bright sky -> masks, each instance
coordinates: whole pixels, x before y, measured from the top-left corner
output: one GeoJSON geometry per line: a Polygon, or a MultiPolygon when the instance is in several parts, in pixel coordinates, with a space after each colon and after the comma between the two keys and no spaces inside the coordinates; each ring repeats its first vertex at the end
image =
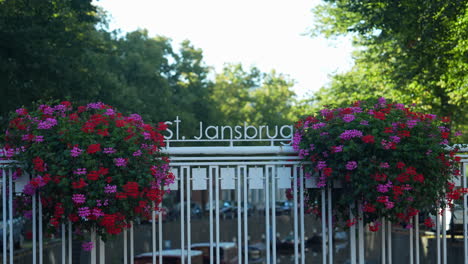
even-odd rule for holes
{"type": "Polygon", "coordinates": [[[313,15],[310,10],[321,1],[317,0],[294,0],[290,1],[280,0],[162,0],[101,0],[95,3],[109,12],[111,17],[110,29],[120,29],[124,32],[145,28],[149,31],[150,36],[161,35],[171,38],[176,49],[181,41],[188,38],[195,47],[202,48],[206,65],[213,66],[218,73],[225,63],[242,63],[245,70],[254,65],[264,72],[268,72],[274,69],[280,73],[286,74],[296,81],[293,88],[297,95],[302,98],[321,87],[328,82],[330,73],[347,71],[352,65],[351,51],[352,47],[350,39],[341,38],[333,41],[317,37],[313,38],[303,35],[313,23],[313,15]]]}

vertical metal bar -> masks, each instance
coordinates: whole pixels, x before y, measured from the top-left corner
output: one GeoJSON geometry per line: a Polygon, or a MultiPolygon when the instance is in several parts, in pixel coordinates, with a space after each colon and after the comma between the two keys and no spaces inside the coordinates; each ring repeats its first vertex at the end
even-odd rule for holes
{"type": "Polygon", "coordinates": [[[37,214],[36,210],[37,202],[37,193],[34,193],[32,197],[32,233],[33,231],[32,238],[32,244],[33,260],[33,264],[36,264],[37,262],[37,214]]]}
{"type": "Polygon", "coordinates": [[[419,212],[415,217],[415,247],[416,255],[415,253],[416,261],[415,259],[416,264],[418,264],[420,263],[419,246],[419,212]]]}
{"type": "Polygon", "coordinates": [[[61,253],[62,257],[62,264],[66,264],[66,235],[65,237],[66,230],[65,223],[62,223],[62,254],[61,253]]]}
{"type": "Polygon", "coordinates": [[[43,221],[42,207],[41,196],[40,192],[38,192],[38,198],[39,220],[39,264],[42,264],[43,262],[43,225],[42,221],[43,221]]]}
{"type": "Polygon", "coordinates": [[[215,183],[215,190],[216,210],[216,258],[216,263],[220,263],[220,229],[219,231],[220,224],[219,205],[219,178],[218,167],[216,166],[214,171],[215,171],[214,175],[215,183]]]}
{"type": "MultiPolygon", "coordinates": [[[[467,196],[466,192],[463,196],[463,226],[464,254],[464,264],[468,264],[468,233],[467,222],[468,220],[466,216],[467,216],[467,196]]],[[[463,187],[465,190],[467,188],[466,169],[466,165],[468,164],[464,162],[461,169],[462,169],[461,174],[462,179],[463,187]]]]}
{"type": "Polygon", "coordinates": [[[278,172],[277,167],[273,167],[271,184],[272,202],[272,239],[272,258],[273,264],[276,264],[277,260],[276,243],[277,236],[276,238],[276,190],[277,170],[278,172]]]}
{"type": "Polygon", "coordinates": [[[301,232],[300,236],[301,246],[300,253],[301,251],[301,264],[305,264],[305,227],[304,220],[305,222],[304,215],[304,169],[301,165],[300,170],[300,183],[299,181],[300,187],[300,218],[299,216],[300,222],[300,228],[301,232]]]}
{"type": "Polygon", "coordinates": [[[329,184],[328,187],[328,209],[327,207],[328,213],[328,226],[327,230],[328,234],[328,248],[329,260],[329,264],[333,264],[333,234],[332,215],[332,195],[331,197],[332,191],[331,184],[329,184]]]}
{"type": "Polygon", "coordinates": [[[187,176],[186,174],[187,180],[186,192],[187,200],[187,246],[188,260],[188,264],[191,264],[191,170],[187,168],[187,176]]]}
{"type": "Polygon", "coordinates": [[[269,188],[269,179],[271,166],[266,166],[265,169],[265,235],[266,239],[265,243],[266,247],[266,263],[269,264],[271,260],[270,251],[270,209],[269,188]]]}
{"type": "MultiPolygon", "coordinates": [[[[356,264],[356,223],[354,223],[350,228],[350,258],[351,264],[356,264]]],[[[354,205],[350,205],[350,221],[354,221],[353,206],[354,205]]]]}
{"type": "Polygon", "coordinates": [[[209,223],[210,229],[209,227],[210,243],[209,249],[210,251],[210,264],[214,263],[213,240],[213,213],[213,195],[212,191],[213,187],[213,176],[214,178],[213,172],[214,168],[210,166],[209,169],[209,191],[208,189],[209,195],[209,223]]]}
{"type": "MultiPolygon", "coordinates": [[[[163,228],[162,213],[160,210],[158,213],[158,219],[162,219],[158,222],[159,231],[158,229],[159,241],[159,263],[157,264],[163,264],[163,256],[162,252],[163,248],[163,228]]],[[[162,206],[162,203],[161,204],[162,206]]]]}
{"type": "Polygon", "coordinates": [[[447,221],[446,216],[446,210],[449,208],[445,207],[443,211],[442,222],[442,241],[443,259],[443,264],[447,264],[447,247],[446,226],[447,225],[446,222],[447,221]]]}
{"type": "Polygon", "coordinates": [[[364,242],[364,218],[362,209],[362,205],[360,202],[358,205],[358,212],[359,216],[358,223],[358,248],[359,264],[364,264],[365,262],[364,242]]]}
{"type": "Polygon", "coordinates": [[[69,219],[68,221],[68,253],[69,251],[68,258],[68,264],[72,264],[72,223],[69,219]]]}
{"type": "Polygon", "coordinates": [[[410,249],[409,247],[410,252],[409,259],[409,263],[412,264],[414,263],[413,246],[413,229],[414,231],[413,224],[413,219],[410,219],[409,225],[412,226],[409,229],[410,249]]]}
{"type": "MultiPolygon", "coordinates": [[[[152,202],[152,233],[151,231],[152,237],[152,264],[156,264],[156,215],[155,206],[155,202],[152,202]]],[[[160,217],[157,221],[161,221],[160,217]]]]}
{"type": "Polygon", "coordinates": [[[130,264],[134,264],[134,223],[132,220],[130,223],[131,227],[130,225],[130,264]]]}
{"type": "Polygon", "coordinates": [[[90,256],[91,258],[90,263],[92,264],[96,264],[96,246],[97,248],[96,239],[96,232],[94,228],[91,231],[91,242],[93,246],[92,247],[90,256]]]}
{"type": "MultiPolygon", "coordinates": [[[[7,213],[6,208],[7,210],[6,199],[7,201],[6,192],[6,185],[7,187],[6,180],[6,173],[5,169],[2,169],[2,214],[3,212],[2,219],[2,227],[4,231],[3,234],[3,241],[7,241],[7,232],[5,232],[7,229],[7,213]]],[[[3,263],[7,263],[7,243],[3,243],[3,263]]],[[[35,261],[35,259],[33,256],[33,261],[35,261]]],[[[35,197],[34,195],[33,198],[35,197]]]]}
{"type": "Polygon", "coordinates": [[[99,251],[100,249],[99,256],[99,260],[100,258],[99,263],[101,264],[105,264],[105,244],[101,237],[99,237],[99,251]]]}
{"type": "Polygon", "coordinates": [[[243,170],[244,182],[244,263],[248,263],[248,217],[247,213],[248,203],[248,188],[247,183],[248,177],[247,172],[247,166],[242,166],[241,169],[243,170]]]}
{"type": "MultiPolygon", "coordinates": [[[[13,192],[12,185],[13,187],[12,176],[12,171],[10,167],[8,176],[9,180],[9,212],[10,226],[9,230],[10,234],[9,238],[10,248],[10,264],[13,264],[14,249],[13,236],[14,232],[13,227],[13,192]]],[[[3,231],[6,232],[6,230],[3,231]]]]}
{"type": "Polygon", "coordinates": [[[293,169],[293,194],[294,204],[293,208],[294,212],[294,264],[298,264],[299,251],[298,246],[298,205],[298,199],[297,180],[298,166],[294,164],[293,169]]]}
{"type": "Polygon", "coordinates": [[[185,264],[186,255],[185,246],[185,217],[184,196],[184,172],[186,171],[187,167],[181,167],[180,180],[180,207],[181,235],[181,240],[182,260],[182,264],[185,264]]]}
{"type": "Polygon", "coordinates": [[[326,245],[327,241],[326,228],[326,200],[325,202],[326,197],[325,193],[325,189],[322,189],[321,192],[321,212],[322,232],[322,263],[325,264],[326,264],[327,260],[327,249],[326,245]]]}
{"type": "Polygon", "coordinates": [[[392,264],[392,243],[391,234],[392,236],[391,230],[392,228],[391,223],[392,222],[388,221],[388,234],[387,238],[388,252],[388,263],[391,264],[392,264]]]}
{"type": "Polygon", "coordinates": [[[127,229],[126,227],[123,231],[123,235],[124,239],[123,237],[124,247],[124,264],[127,264],[128,262],[128,250],[127,241],[128,237],[127,233],[127,229]]]}
{"type": "Polygon", "coordinates": [[[440,264],[441,258],[440,254],[441,254],[440,234],[440,224],[438,208],[436,214],[435,220],[436,218],[436,245],[437,249],[436,254],[436,263],[439,264],[440,264]]]}
{"type": "Polygon", "coordinates": [[[241,213],[241,199],[242,201],[241,194],[241,175],[240,168],[238,165],[236,169],[237,175],[237,222],[238,226],[237,227],[238,235],[237,239],[238,245],[237,243],[238,249],[238,264],[242,264],[242,231],[241,220],[242,222],[241,213]]]}
{"type": "Polygon", "coordinates": [[[384,264],[386,263],[386,242],[385,238],[386,230],[386,221],[384,216],[381,220],[382,224],[381,233],[381,263],[384,264]]]}

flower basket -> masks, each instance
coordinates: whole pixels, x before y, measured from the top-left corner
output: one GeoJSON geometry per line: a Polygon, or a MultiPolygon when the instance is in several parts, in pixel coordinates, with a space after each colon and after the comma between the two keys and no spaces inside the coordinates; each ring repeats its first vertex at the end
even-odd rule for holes
{"type": "Polygon", "coordinates": [[[56,104],[42,104],[32,111],[22,108],[18,109],[12,116],[5,136],[7,157],[22,162],[23,168],[15,173],[16,177],[30,177],[23,191],[18,209],[27,216],[31,214],[31,196],[39,194],[43,210],[43,217],[50,232],[54,232],[61,224],[71,221],[76,233],[93,230],[105,241],[110,235],[118,234],[132,221],[150,216],[152,209],[157,209],[169,184],[175,179],[169,171],[168,159],[160,151],[164,144],[161,132],[167,128],[162,122],[155,126],[145,124],[139,115],[124,116],[111,107],[102,103],[91,103],[85,106],[73,107],[72,103],[67,101],[56,104]]]}
{"type": "MultiPolygon", "coordinates": [[[[365,223],[371,223],[372,231],[377,231],[376,224],[382,217],[396,223],[409,223],[410,219],[421,211],[429,211],[435,214],[436,207],[444,207],[454,199],[460,198],[464,190],[454,188],[451,176],[461,174],[458,168],[459,158],[455,156],[457,149],[447,149],[448,140],[451,132],[447,125],[449,118],[439,118],[435,115],[418,113],[401,104],[390,102],[383,98],[367,102],[361,101],[347,108],[323,109],[314,115],[305,117],[297,123],[293,143],[294,148],[308,165],[304,165],[307,177],[318,176],[318,188],[327,188],[337,181],[344,186],[333,191],[333,203],[335,220],[352,225],[356,219],[349,219],[349,211],[351,206],[354,215],[358,215],[358,210],[362,210],[365,223]],[[361,206],[353,206],[358,202],[361,206]]],[[[313,208],[320,199],[319,192],[308,189],[306,199],[313,208]]]]}

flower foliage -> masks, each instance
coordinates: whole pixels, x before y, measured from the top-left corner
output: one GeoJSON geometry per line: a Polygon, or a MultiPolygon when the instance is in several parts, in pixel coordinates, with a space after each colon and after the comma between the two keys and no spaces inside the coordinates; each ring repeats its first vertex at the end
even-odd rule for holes
{"type": "MultiPolygon", "coordinates": [[[[108,235],[118,234],[134,220],[141,217],[149,217],[154,204],[156,211],[168,186],[175,178],[169,171],[168,159],[160,153],[160,148],[164,146],[162,132],[167,128],[162,122],[155,126],[144,123],[140,116],[136,114],[125,116],[104,103],[91,103],[85,106],[74,107],[71,102],[65,101],[58,104],[40,104],[37,109],[30,111],[23,108],[16,110],[11,119],[6,135],[6,157],[23,162],[28,175],[24,173],[21,177],[31,177],[23,191],[24,195],[22,199],[29,201],[34,194],[40,194],[43,211],[43,215],[51,231],[70,220],[77,231],[88,231],[94,228],[105,240],[108,235]]],[[[26,215],[31,215],[29,204],[21,208],[26,215]]]]}
{"type": "MultiPolygon", "coordinates": [[[[354,208],[354,215],[357,215],[358,206],[350,206],[359,202],[366,223],[371,223],[372,230],[377,231],[381,216],[396,223],[406,223],[421,210],[435,212],[436,204],[443,206],[460,197],[464,190],[453,188],[452,175],[460,175],[458,168],[459,157],[454,156],[458,149],[447,150],[450,129],[446,125],[448,118],[439,118],[434,115],[414,112],[409,108],[401,104],[389,102],[383,98],[370,102],[359,101],[350,107],[334,109],[323,109],[313,116],[307,116],[297,123],[293,142],[293,146],[305,162],[311,164],[305,166],[306,177],[316,177],[317,187],[326,188],[339,182],[343,187],[335,189],[333,198],[335,216],[350,226],[356,219],[349,219],[349,207],[354,208]]],[[[309,188],[306,199],[313,205],[319,199],[319,193],[309,188]]]]}

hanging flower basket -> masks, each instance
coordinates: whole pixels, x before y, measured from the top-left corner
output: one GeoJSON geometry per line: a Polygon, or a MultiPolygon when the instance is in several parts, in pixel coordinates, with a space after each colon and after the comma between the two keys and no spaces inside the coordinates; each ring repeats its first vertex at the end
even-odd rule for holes
{"type": "Polygon", "coordinates": [[[63,223],[72,222],[74,230],[79,232],[94,230],[105,240],[109,235],[119,234],[133,220],[149,217],[153,206],[157,209],[168,186],[175,179],[169,171],[168,159],[160,151],[164,144],[161,132],[167,128],[162,122],[155,126],[144,123],[140,116],[136,114],[125,116],[103,103],[91,103],[85,106],[73,107],[72,103],[66,101],[54,105],[42,104],[32,111],[20,108],[13,114],[5,137],[6,141],[7,157],[19,161],[24,165],[23,170],[29,174],[17,170],[16,177],[31,177],[23,191],[22,203],[18,203],[18,209],[26,215],[31,215],[31,195],[40,195],[44,219],[52,233],[63,223]]]}
{"type": "MultiPolygon", "coordinates": [[[[365,223],[370,223],[373,231],[378,230],[378,221],[383,217],[396,223],[406,223],[420,211],[429,211],[435,214],[437,206],[444,207],[454,199],[459,198],[464,190],[454,188],[452,175],[461,175],[458,168],[459,158],[455,156],[457,149],[449,150],[447,147],[450,131],[446,124],[450,121],[447,117],[439,118],[434,115],[414,112],[402,104],[388,102],[384,97],[377,100],[366,102],[362,101],[346,108],[324,109],[312,116],[308,116],[297,122],[293,146],[307,164],[305,165],[306,177],[317,177],[317,187],[322,188],[333,187],[333,183],[339,182],[344,187],[333,190],[334,216],[343,223],[354,224],[356,219],[349,219],[349,208],[354,208],[354,215],[358,215],[358,209],[362,209],[365,223]],[[351,207],[357,203],[362,206],[351,207]]],[[[320,200],[319,192],[309,188],[306,199],[312,207],[320,200]]]]}

